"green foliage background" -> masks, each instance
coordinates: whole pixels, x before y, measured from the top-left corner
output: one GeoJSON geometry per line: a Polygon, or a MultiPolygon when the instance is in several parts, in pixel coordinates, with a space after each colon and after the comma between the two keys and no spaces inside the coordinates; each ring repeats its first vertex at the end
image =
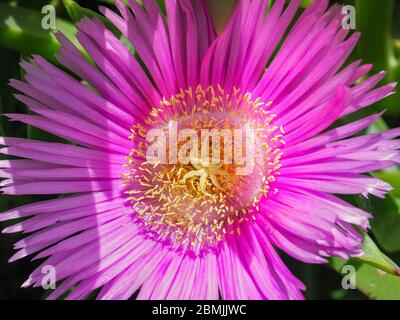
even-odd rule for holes
{"type": "MultiPolygon", "coordinates": [[[[384,200],[374,198],[346,197],[346,200],[371,212],[374,216],[372,227],[364,242],[365,256],[347,262],[332,258],[330,265],[326,266],[305,265],[285,256],[284,258],[294,272],[308,287],[306,297],[310,299],[393,299],[400,300],[400,255],[400,168],[395,168],[374,174],[393,185],[394,191],[384,200]],[[357,290],[341,290],[341,269],[346,264],[353,265],[357,271],[357,290]]],[[[50,4],[55,6],[57,11],[57,29],[74,39],[75,28],[73,22],[85,16],[98,16],[97,5],[112,5],[113,0],[86,1],[58,0],[0,0],[0,113],[27,113],[26,107],[13,98],[13,90],[7,85],[10,78],[24,78],[19,63],[20,59],[29,59],[29,54],[36,53],[57,64],[54,55],[60,45],[51,33],[40,28],[43,16],[41,10],[44,5],[50,4]]],[[[356,6],[357,30],[362,32],[362,37],[350,60],[362,59],[364,63],[374,63],[373,73],[386,69],[388,73],[382,84],[400,80],[400,1],[392,0],[349,0],[340,2],[356,6]]],[[[46,294],[40,289],[19,289],[21,285],[37,263],[28,259],[10,264],[6,261],[12,254],[12,246],[21,236],[17,235],[0,235],[0,299],[43,299],[46,294]]],[[[369,128],[370,132],[384,130],[388,128],[400,126],[400,93],[398,93],[344,121],[353,120],[381,110],[387,109],[383,119],[369,128]]],[[[0,135],[14,136],[53,141],[55,138],[37,129],[17,123],[11,123],[1,116],[0,121],[0,135]]],[[[26,196],[18,197],[0,196],[0,212],[20,205],[47,198],[26,196]]],[[[234,0],[208,0],[226,3],[226,11],[234,0]]],[[[306,7],[312,1],[303,0],[302,8],[306,7]]],[[[0,229],[5,228],[9,223],[0,223],[0,229]]],[[[219,10],[225,10],[223,5],[218,5],[219,10]]],[[[126,44],[134,52],[133,48],[123,39],[126,44]]],[[[158,0],[162,7],[163,0],[158,0]]],[[[217,16],[224,16],[223,12],[217,16]]]]}

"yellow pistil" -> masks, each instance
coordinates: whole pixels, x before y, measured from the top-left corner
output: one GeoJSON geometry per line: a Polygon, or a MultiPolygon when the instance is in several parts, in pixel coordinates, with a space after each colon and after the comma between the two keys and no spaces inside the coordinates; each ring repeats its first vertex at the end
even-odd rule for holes
{"type": "Polygon", "coordinates": [[[204,195],[211,195],[207,190],[207,184],[209,178],[213,185],[219,189],[223,190],[220,185],[217,178],[218,175],[227,176],[228,174],[226,171],[222,170],[222,164],[217,165],[211,164],[216,161],[213,158],[210,164],[204,160],[197,158],[191,157],[191,163],[196,170],[194,170],[187,172],[181,181],[185,183],[188,179],[198,177],[200,181],[199,180],[201,190],[204,195]]]}

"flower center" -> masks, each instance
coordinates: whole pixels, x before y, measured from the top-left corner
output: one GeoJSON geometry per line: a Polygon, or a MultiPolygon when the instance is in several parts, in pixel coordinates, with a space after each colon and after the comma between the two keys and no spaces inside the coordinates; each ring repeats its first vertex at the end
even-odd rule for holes
{"type": "Polygon", "coordinates": [[[159,108],[155,108],[144,122],[136,125],[132,128],[132,140],[133,146],[127,162],[128,171],[124,176],[125,187],[128,198],[136,214],[146,227],[149,234],[178,246],[182,245],[198,250],[214,247],[229,234],[240,233],[240,224],[256,218],[259,201],[274,190],[273,185],[280,166],[279,161],[281,154],[279,147],[283,144],[283,128],[271,125],[274,117],[269,110],[269,104],[262,103],[259,99],[252,101],[250,93],[243,95],[238,89],[226,94],[221,87],[204,89],[200,86],[194,90],[191,88],[161,102],[159,108]]]}

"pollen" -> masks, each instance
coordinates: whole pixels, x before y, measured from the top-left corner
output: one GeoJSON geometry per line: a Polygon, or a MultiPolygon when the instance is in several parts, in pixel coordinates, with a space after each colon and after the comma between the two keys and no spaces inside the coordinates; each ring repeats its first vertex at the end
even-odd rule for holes
{"type": "Polygon", "coordinates": [[[177,246],[184,246],[197,251],[215,247],[229,235],[234,234],[240,235],[241,225],[256,220],[259,209],[259,202],[276,192],[274,185],[279,172],[282,153],[279,148],[284,145],[284,131],[282,127],[273,124],[275,117],[270,111],[271,102],[263,103],[260,98],[253,100],[250,93],[243,94],[237,88],[228,93],[221,86],[199,87],[181,91],[168,99],[164,98],[158,107],[152,109],[146,121],[133,125],[131,132],[132,149],[127,158],[126,169],[123,179],[127,199],[139,219],[145,226],[148,234],[177,246]],[[158,141],[158,147],[165,151],[163,160],[149,161],[148,152],[150,147],[149,132],[155,129],[161,130],[163,138],[158,141]],[[190,129],[192,133],[191,138],[202,143],[191,143],[188,149],[188,137],[181,139],[181,133],[190,129]],[[175,121],[177,133],[170,133],[171,121],[175,121]],[[249,139],[249,132],[255,132],[253,139],[249,139]],[[205,130],[210,133],[209,137],[204,135],[205,130]]]}

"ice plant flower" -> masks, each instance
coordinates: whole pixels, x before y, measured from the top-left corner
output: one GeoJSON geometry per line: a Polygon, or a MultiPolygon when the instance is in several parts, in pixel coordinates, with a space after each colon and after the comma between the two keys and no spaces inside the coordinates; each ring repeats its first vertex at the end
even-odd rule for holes
{"type": "MultiPolygon", "coordinates": [[[[36,56],[21,65],[26,71],[25,81],[12,80],[11,85],[22,93],[16,95],[34,114],[7,114],[10,119],[31,125],[72,142],[68,144],[7,137],[1,138],[2,154],[18,157],[0,161],[3,193],[10,195],[64,195],[56,198],[19,207],[0,214],[0,221],[19,219],[3,233],[23,232],[31,234],[14,244],[17,251],[10,262],[29,256],[44,260],[22,286],[40,286],[44,277],[43,266],[54,267],[57,288],[48,297],[52,300],[68,292],[67,299],[83,299],[96,290],[98,299],[193,299],[301,299],[304,286],[286,267],[277,253],[277,248],[306,263],[325,263],[330,256],[346,258],[362,255],[362,238],[356,229],[368,230],[370,214],[341,200],[339,194],[371,195],[382,197],[392,187],[366,173],[399,163],[398,129],[364,135],[359,134],[381,116],[376,114],[345,125],[334,125],[336,120],[370,105],[392,93],[395,84],[375,88],[385,73],[365,78],[371,67],[358,61],[344,66],[360,35],[342,28],[341,5],[328,6],[328,0],[314,1],[290,28],[301,1],[277,0],[267,14],[267,0],[239,0],[229,24],[218,36],[203,0],[166,0],[166,15],[162,13],[155,0],[143,0],[143,6],[131,0],[128,7],[116,0],[119,14],[105,7],[100,10],[133,45],[140,60],[98,20],[83,19],[77,26],[79,42],[91,57],[91,63],[60,33],[58,38],[62,45],[58,59],[68,73],[36,56]],[[190,162],[150,163],[146,157],[149,132],[155,128],[166,128],[174,120],[181,129],[227,129],[232,131],[249,128],[262,132],[253,171],[247,175],[237,175],[239,164],[208,163],[193,155],[190,162]],[[287,30],[288,35],[275,55],[276,48],[287,30]]],[[[174,159],[175,150],[169,150],[166,157],[174,159]]]]}

